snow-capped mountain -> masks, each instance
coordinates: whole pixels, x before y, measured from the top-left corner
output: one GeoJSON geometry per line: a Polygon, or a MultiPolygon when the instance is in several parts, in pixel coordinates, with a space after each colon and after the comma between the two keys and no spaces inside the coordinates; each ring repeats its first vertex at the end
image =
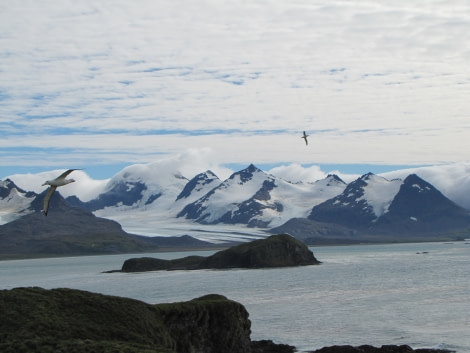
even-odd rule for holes
{"type": "Polygon", "coordinates": [[[176,198],[176,202],[181,201],[181,202],[190,203],[198,199],[214,188],[220,185],[221,181],[212,171],[208,170],[207,172],[201,173],[197,175],[189,181],[181,192],[176,198]]]}
{"type": "Polygon", "coordinates": [[[251,164],[245,169],[232,174],[229,178],[202,197],[184,207],[182,211],[178,213],[177,217],[184,217],[203,224],[215,224],[219,223],[232,224],[245,224],[252,227],[266,227],[281,224],[294,215],[305,216],[306,212],[315,204],[327,199],[342,191],[346,185],[337,176],[330,176],[321,182],[308,184],[299,183],[294,184],[275,177],[264,172],[251,164]]]}
{"type": "MultiPolygon", "coordinates": [[[[389,179],[369,173],[347,184],[334,174],[315,182],[290,182],[259,169],[253,165],[234,173],[222,182],[210,169],[189,179],[180,173],[177,165],[152,163],[126,167],[110,179],[95,188],[97,195],[90,197],[90,190],[86,190],[88,199],[84,202],[76,196],[70,196],[69,186],[56,190],[57,195],[66,189],[68,196],[65,200],[71,207],[80,207],[93,212],[97,216],[117,221],[127,233],[155,236],[182,235],[187,234],[203,240],[221,239],[248,238],[265,236],[265,231],[288,224],[292,231],[283,228],[283,232],[295,233],[295,228],[301,229],[303,236],[314,230],[328,236],[339,234],[355,234],[359,231],[382,233],[409,230],[424,232],[428,229],[446,229],[467,228],[468,212],[450,201],[432,185],[412,173],[403,178],[389,179]],[[295,223],[292,219],[301,219],[301,228],[295,223]],[[425,215],[432,215],[433,225],[430,218],[425,215]],[[420,193],[412,192],[421,189],[420,193]]],[[[40,211],[45,189],[39,194],[23,190],[7,179],[0,184],[0,220],[4,223],[10,222],[28,213],[40,211]]],[[[91,184],[83,172],[77,173],[80,179],[75,184],[83,188],[91,184]]],[[[448,191],[454,180],[460,181],[463,177],[456,177],[445,182],[448,191]]],[[[33,185],[42,184],[44,174],[33,185]]],[[[57,201],[54,196],[51,202],[51,208],[58,207],[53,203],[57,201]]]]}
{"type": "Polygon", "coordinates": [[[20,188],[10,179],[6,179],[5,181],[0,181],[0,225],[12,221],[22,215],[28,214],[33,211],[27,209],[37,195],[36,193],[29,191],[25,191],[20,188]]]}
{"type": "Polygon", "coordinates": [[[200,223],[205,224],[213,224],[221,222],[221,219],[228,223],[238,223],[236,222],[229,222],[232,213],[236,212],[239,204],[250,199],[256,192],[262,188],[263,184],[267,179],[266,174],[251,164],[249,167],[233,174],[226,180],[218,186],[209,191],[208,193],[196,201],[185,206],[182,211],[178,213],[177,217],[183,217],[195,220],[200,223]]]}
{"type": "Polygon", "coordinates": [[[366,226],[375,221],[385,213],[388,212],[388,208],[399,190],[402,182],[399,178],[390,181],[382,177],[368,173],[349,184],[341,194],[326,201],[314,207],[308,217],[309,219],[321,222],[330,223],[334,223],[354,228],[366,226]]]}
{"type": "Polygon", "coordinates": [[[431,166],[398,170],[381,174],[384,178],[391,179],[398,178],[405,179],[408,175],[415,174],[435,187],[448,198],[460,206],[470,210],[470,163],[454,163],[454,164],[431,166]]]}
{"type": "Polygon", "coordinates": [[[312,221],[335,224],[369,233],[384,234],[428,234],[466,228],[470,228],[470,212],[457,205],[446,197],[433,186],[415,174],[411,174],[403,180],[398,179],[390,180],[371,174],[366,174],[348,185],[343,193],[314,207],[307,219],[312,221]]]}
{"type": "Polygon", "coordinates": [[[464,229],[470,227],[470,211],[459,206],[445,196],[431,184],[425,181],[415,174],[411,174],[403,181],[398,192],[393,199],[386,212],[372,225],[371,230],[382,233],[399,232],[406,232],[416,234],[427,234],[439,232],[447,232],[456,229],[464,229]]]}
{"type": "Polygon", "coordinates": [[[144,210],[155,207],[162,208],[170,207],[180,193],[188,182],[188,180],[176,170],[163,169],[158,165],[150,164],[148,165],[133,165],[125,168],[114,176],[107,184],[103,192],[96,198],[86,203],[86,207],[93,211],[97,211],[103,215],[115,212],[119,212],[135,210],[144,210]]]}

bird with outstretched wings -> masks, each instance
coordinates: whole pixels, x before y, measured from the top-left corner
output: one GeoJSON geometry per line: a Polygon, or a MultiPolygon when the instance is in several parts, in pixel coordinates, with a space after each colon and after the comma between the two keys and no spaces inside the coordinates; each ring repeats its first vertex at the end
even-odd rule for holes
{"type": "Polygon", "coordinates": [[[43,200],[43,211],[45,216],[47,216],[49,207],[50,200],[53,194],[57,188],[58,187],[66,185],[76,181],[73,179],[66,179],[67,176],[72,172],[79,169],[69,169],[56,178],[54,179],[45,181],[42,185],[49,185],[49,188],[43,200]]]}
{"type": "Polygon", "coordinates": [[[307,137],[310,135],[307,135],[305,131],[303,131],[303,135],[300,137],[303,138],[305,141],[306,145],[308,145],[308,141],[307,137]]]}

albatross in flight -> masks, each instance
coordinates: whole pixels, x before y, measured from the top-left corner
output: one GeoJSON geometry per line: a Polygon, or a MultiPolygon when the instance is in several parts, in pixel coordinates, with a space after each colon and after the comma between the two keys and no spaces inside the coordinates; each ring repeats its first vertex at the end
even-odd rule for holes
{"type": "Polygon", "coordinates": [[[66,179],[67,176],[72,172],[79,169],[69,169],[63,173],[58,177],[52,180],[48,180],[43,183],[42,186],[46,185],[50,186],[43,200],[43,211],[45,216],[47,216],[49,205],[50,200],[53,194],[57,187],[61,186],[66,185],[75,181],[74,179],[66,179]]]}
{"type": "Polygon", "coordinates": [[[306,145],[308,145],[308,142],[307,137],[310,135],[307,135],[305,131],[303,131],[303,135],[300,137],[303,138],[305,141],[306,145]]]}

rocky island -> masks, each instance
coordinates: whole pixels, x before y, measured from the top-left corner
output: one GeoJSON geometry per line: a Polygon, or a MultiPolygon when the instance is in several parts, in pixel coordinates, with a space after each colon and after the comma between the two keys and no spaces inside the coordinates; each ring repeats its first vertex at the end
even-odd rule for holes
{"type": "MultiPolygon", "coordinates": [[[[296,351],[294,346],[275,343],[269,340],[251,341],[251,324],[248,313],[244,306],[221,295],[211,294],[185,302],[151,305],[137,300],[70,289],[56,289],[48,290],[35,287],[0,290],[0,351],[4,353],[31,352],[57,352],[80,353],[90,352],[117,353],[189,353],[291,353],[296,351]]],[[[409,346],[384,346],[377,348],[370,346],[351,347],[347,346],[333,346],[314,351],[318,353],[437,353],[446,351],[427,349],[412,350],[409,346]]]]}
{"type": "Polygon", "coordinates": [[[277,234],[264,239],[257,240],[232,247],[218,252],[208,257],[196,256],[190,256],[178,259],[168,260],[146,257],[129,259],[125,261],[121,269],[122,272],[138,272],[164,270],[192,270],[201,269],[262,268],[315,265],[320,263],[306,245],[299,240],[287,234],[277,234]]]}

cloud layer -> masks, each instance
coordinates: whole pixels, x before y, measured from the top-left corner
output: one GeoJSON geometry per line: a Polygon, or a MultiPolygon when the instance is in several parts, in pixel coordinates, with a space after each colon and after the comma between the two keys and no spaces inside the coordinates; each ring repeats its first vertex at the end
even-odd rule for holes
{"type": "Polygon", "coordinates": [[[468,118],[470,89],[470,42],[466,39],[470,29],[470,4],[463,0],[387,3],[365,0],[351,2],[294,0],[287,2],[264,0],[255,2],[211,1],[79,1],[52,0],[46,3],[20,0],[0,4],[0,152],[0,166],[88,167],[107,164],[144,163],[167,156],[210,150],[218,163],[284,164],[347,163],[418,165],[468,161],[470,122],[468,118]],[[300,138],[302,129],[311,134],[308,148],[300,138]]]}

